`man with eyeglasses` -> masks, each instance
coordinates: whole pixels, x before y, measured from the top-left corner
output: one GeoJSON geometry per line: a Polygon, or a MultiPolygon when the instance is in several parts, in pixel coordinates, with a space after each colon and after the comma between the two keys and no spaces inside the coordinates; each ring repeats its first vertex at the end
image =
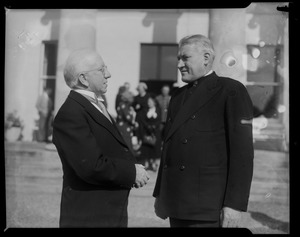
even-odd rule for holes
{"type": "Polygon", "coordinates": [[[59,227],[128,227],[128,216],[127,209],[129,192],[132,187],[138,188],[144,186],[150,177],[142,165],[137,164],[134,157],[105,107],[101,97],[107,92],[108,80],[111,76],[101,56],[93,50],[86,49],[74,51],[67,59],[64,70],[64,76],[66,83],[72,90],[55,117],[53,125],[53,142],[56,147],[62,163],[63,173],[63,184],[61,202],[59,227]]]}

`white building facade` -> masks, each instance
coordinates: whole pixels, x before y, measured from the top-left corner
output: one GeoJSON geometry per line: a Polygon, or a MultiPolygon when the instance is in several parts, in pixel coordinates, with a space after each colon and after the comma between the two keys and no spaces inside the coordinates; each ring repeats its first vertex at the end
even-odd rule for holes
{"type": "MultiPolygon", "coordinates": [[[[183,85],[176,68],[176,58],[177,44],[182,37],[192,34],[202,34],[209,37],[214,44],[217,55],[215,60],[214,69],[219,76],[228,76],[240,81],[246,85],[259,113],[258,118],[265,117],[268,122],[269,131],[265,133],[269,137],[284,133],[284,144],[288,143],[288,83],[289,79],[288,70],[288,16],[281,13],[276,10],[277,3],[254,3],[244,9],[120,9],[80,9],[73,10],[64,9],[42,10],[18,9],[6,10],[5,81],[5,115],[10,112],[16,110],[24,122],[23,141],[33,141],[38,115],[35,105],[37,98],[45,86],[53,89],[54,110],[55,114],[71,90],[66,86],[63,76],[64,63],[71,51],[80,48],[91,48],[97,50],[103,58],[112,76],[109,80],[108,91],[106,95],[109,112],[115,116],[115,98],[119,88],[125,82],[129,82],[133,93],[140,80],[150,84],[150,88],[156,89],[164,83],[183,85]],[[277,111],[267,115],[263,112],[271,98],[276,97],[274,106],[277,111]]],[[[265,139],[264,134],[257,133],[257,138],[265,139]]],[[[265,126],[260,132],[268,130],[265,126]]]]}

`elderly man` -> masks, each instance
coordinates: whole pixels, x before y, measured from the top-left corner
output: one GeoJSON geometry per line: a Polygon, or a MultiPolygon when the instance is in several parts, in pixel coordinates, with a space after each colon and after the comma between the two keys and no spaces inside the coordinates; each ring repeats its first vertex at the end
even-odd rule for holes
{"type": "Polygon", "coordinates": [[[61,159],[63,170],[63,184],[60,214],[60,227],[127,227],[128,219],[127,210],[129,193],[132,186],[141,187],[147,183],[149,177],[143,166],[137,164],[126,143],[117,129],[115,123],[108,113],[101,100],[99,101],[97,97],[106,93],[108,80],[111,76],[101,56],[92,50],[79,50],[72,53],[67,60],[64,71],[65,83],[71,88],[71,92],[55,117],[53,125],[53,141],[61,159]]]}
{"type": "Polygon", "coordinates": [[[171,227],[237,227],[242,212],[247,210],[248,201],[253,171],[252,114],[253,107],[249,96],[244,86],[238,81],[228,78],[218,76],[211,70],[215,53],[212,45],[209,39],[201,35],[194,35],[183,38],[179,43],[178,60],[178,67],[182,76],[182,80],[188,84],[175,92],[171,98],[165,130],[164,143],[159,171],[153,195],[156,199],[155,204],[155,210],[157,215],[162,218],[169,218],[171,227]]]}

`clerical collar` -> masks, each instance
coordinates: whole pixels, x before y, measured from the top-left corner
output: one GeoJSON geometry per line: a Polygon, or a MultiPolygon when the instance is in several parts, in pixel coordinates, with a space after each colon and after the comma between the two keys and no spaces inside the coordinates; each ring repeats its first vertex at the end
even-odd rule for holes
{"type": "Polygon", "coordinates": [[[210,70],[209,72],[204,75],[204,77],[209,75],[214,72],[212,71],[214,70],[210,70]]]}
{"type": "Polygon", "coordinates": [[[213,73],[213,70],[211,70],[202,77],[188,84],[188,88],[193,87],[197,87],[198,85],[199,84],[203,81],[205,77],[213,73]]]}

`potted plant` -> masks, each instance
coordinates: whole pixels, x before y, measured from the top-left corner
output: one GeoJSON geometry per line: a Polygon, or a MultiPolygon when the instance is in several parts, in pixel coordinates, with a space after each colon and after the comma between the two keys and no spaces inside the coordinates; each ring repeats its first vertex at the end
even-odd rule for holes
{"type": "Polygon", "coordinates": [[[23,125],[22,121],[18,115],[16,110],[7,114],[5,122],[5,139],[8,141],[16,141],[21,139],[22,135],[23,125]]]}

